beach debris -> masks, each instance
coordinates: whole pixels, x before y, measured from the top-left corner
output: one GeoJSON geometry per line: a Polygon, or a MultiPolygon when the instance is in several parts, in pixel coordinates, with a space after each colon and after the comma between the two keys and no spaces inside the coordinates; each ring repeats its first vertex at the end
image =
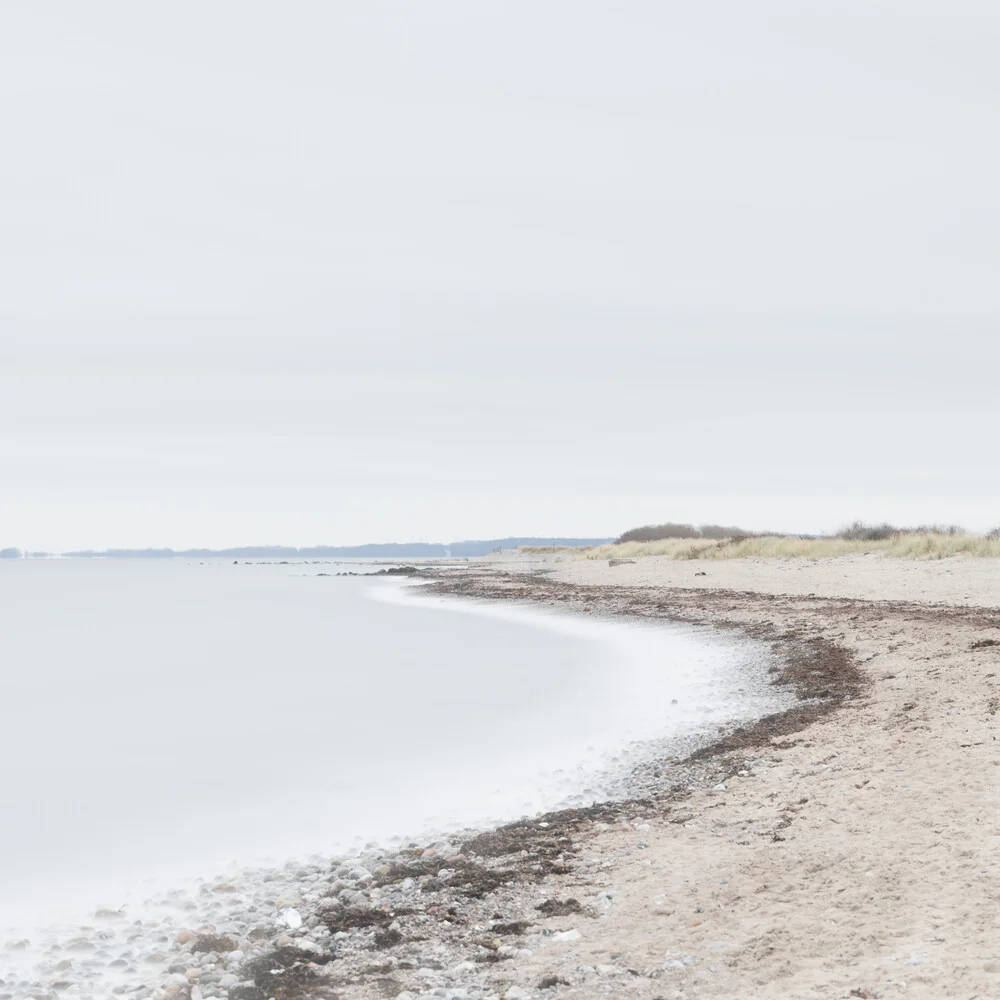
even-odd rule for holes
{"type": "Polygon", "coordinates": [[[566,916],[582,912],[582,907],[578,900],[571,898],[561,901],[555,898],[550,898],[534,908],[544,916],[566,916]]]}
{"type": "Polygon", "coordinates": [[[554,988],[561,985],[568,986],[570,985],[569,981],[559,976],[554,975],[544,977],[539,981],[538,988],[544,990],[554,988]]]}

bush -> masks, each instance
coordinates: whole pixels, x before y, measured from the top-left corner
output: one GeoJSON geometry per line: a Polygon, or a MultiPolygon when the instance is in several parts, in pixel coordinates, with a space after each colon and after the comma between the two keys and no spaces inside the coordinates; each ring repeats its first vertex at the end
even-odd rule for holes
{"type": "Polygon", "coordinates": [[[839,531],[835,537],[849,541],[881,541],[890,539],[902,533],[902,529],[885,522],[879,525],[869,525],[859,520],[856,520],[839,531]]]}
{"type": "Polygon", "coordinates": [[[706,539],[720,540],[725,539],[741,539],[752,537],[754,533],[745,530],[735,526],[728,526],[712,524],[699,525],[699,536],[706,539]]]}
{"type": "Polygon", "coordinates": [[[711,524],[706,524],[696,527],[690,524],[669,522],[658,525],[647,525],[627,531],[617,539],[615,543],[634,542],[649,542],[673,539],[708,539],[715,540],[753,537],[752,533],[736,527],[711,524]]]}
{"type": "Polygon", "coordinates": [[[964,529],[957,525],[922,525],[914,527],[900,527],[884,522],[873,526],[857,520],[838,532],[835,537],[850,541],[883,541],[902,536],[915,535],[937,535],[958,536],[966,533],[964,529]]]}
{"type": "Polygon", "coordinates": [[[616,540],[620,543],[633,541],[638,542],[657,541],[667,539],[692,539],[700,537],[697,529],[690,524],[666,523],[659,525],[648,525],[626,531],[616,540]]]}
{"type": "Polygon", "coordinates": [[[1000,526],[997,526],[987,532],[985,537],[990,540],[1000,540],[1000,526]]]}

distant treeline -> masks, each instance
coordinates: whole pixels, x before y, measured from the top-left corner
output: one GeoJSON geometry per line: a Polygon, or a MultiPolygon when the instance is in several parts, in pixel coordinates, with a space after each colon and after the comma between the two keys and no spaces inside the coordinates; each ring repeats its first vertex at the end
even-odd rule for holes
{"type": "MultiPolygon", "coordinates": [[[[265,559],[326,558],[377,558],[398,559],[483,556],[500,549],[514,549],[521,546],[542,545],[577,547],[601,545],[610,542],[611,538],[559,538],[509,537],[499,539],[458,541],[451,543],[378,543],[355,546],[324,546],[302,547],[274,546],[248,546],[219,549],[200,548],[180,550],[168,548],[88,550],[59,553],[63,556],[79,558],[130,558],[153,559],[186,558],[242,558],[265,559]]],[[[18,558],[22,553],[16,549],[2,550],[18,558]]],[[[32,552],[31,557],[45,557],[51,553],[32,552]]]]}
{"type": "Polygon", "coordinates": [[[648,525],[632,529],[622,534],[616,541],[620,543],[625,542],[646,542],[670,539],[722,539],[751,537],[754,533],[737,527],[712,524],[696,526],[692,524],[667,522],[659,525],[648,525]]]}

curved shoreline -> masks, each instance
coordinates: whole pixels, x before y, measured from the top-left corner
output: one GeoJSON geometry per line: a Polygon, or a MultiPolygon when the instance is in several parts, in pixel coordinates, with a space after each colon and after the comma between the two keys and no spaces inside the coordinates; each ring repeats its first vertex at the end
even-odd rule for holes
{"type": "MultiPolygon", "coordinates": [[[[871,820],[866,774],[886,771],[870,752],[888,730],[901,746],[934,727],[923,697],[913,705],[904,669],[884,670],[898,661],[901,642],[938,643],[928,656],[952,656],[941,645],[983,643],[983,632],[1000,628],[1000,615],[988,609],[714,590],[581,586],[540,575],[474,568],[438,573],[432,586],[443,593],[705,624],[772,641],[784,665],[775,680],[805,698],[802,705],[728,734],[681,760],[664,760],[635,775],[640,793],[630,800],[554,813],[435,845],[416,844],[392,853],[370,851],[355,868],[318,865],[275,874],[285,896],[260,901],[271,905],[233,957],[194,950],[226,926],[183,929],[168,946],[172,982],[132,993],[135,999],[219,995],[239,1000],[290,1000],[294,997],[506,997],[688,996],[722,987],[759,997],[811,995],[819,981],[837,996],[891,995],[855,957],[840,970],[832,956],[820,974],[797,959],[791,911],[777,925],[788,928],[786,945],[766,948],[768,884],[727,904],[737,912],[751,899],[756,917],[739,925],[745,942],[728,941],[726,913],[655,897],[669,888],[643,888],[656,870],[700,871],[729,864],[721,858],[753,856],[749,880],[771,867],[796,871],[787,842],[808,844],[842,824],[817,797],[845,794],[831,785],[849,772],[848,814],[861,827],[871,820]],[[238,979],[224,992],[195,972],[194,955],[208,956],[238,979]],[[886,688],[906,689],[902,705],[886,688]]],[[[984,911],[971,945],[985,954],[978,968],[959,974],[964,989],[990,977],[986,952],[990,914],[984,911]]],[[[808,895],[795,916],[814,950],[818,943],[808,895]]],[[[830,905],[853,900],[860,886],[849,882],[830,905]]],[[[878,854],[862,863],[889,867],[899,859],[878,854]]],[[[205,885],[201,894],[223,900],[231,890],[205,885]]],[[[974,654],[971,663],[990,685],[992,674],[974,654]]]]}
{"type": "MultiPolygon", "coordinates": [[[[173,880],[140,904],[136,898],[129,930],[129,907],[98,909],[89,924],[67,925],[67,932],[43,932],[46,951],[64,957],[50,962],[45,982],[12,974],[0,965],[0,998],[36,997],[49,986],[53,995],[79,985],[82,996],[105,997],[112,988],[124,989],[139,1000],[179,995],[205,998],[240,995],[250,981],[243,978],[242,963],[266,953],[259,942],[276,944],[290,928],[281,921],[280,910],[318,905],[313,883],[326,878],[330,872],[408,864],[413,848],[399,852],[382,849],[364,852],[330,856],[308,863],[293,860],[274,868],[247,866],[209,880],[194,878],[173,880]],[[193,961],[195,954],[213,958],[208,971],[184,986],[178,977],[202,966],[193,961]],[[232,954],[202,950],[212,938],[233,942],[232,954]],[[278,920],[258,924],[252,915],[269,913],[278,920]],[[113,953],[124,939],[132,948],[113,953]],[[109,961],[119,967],[107,980],[109,961]],[[277,896],[268,887],[281,886],[277,896]]],[[[560,806],[548,813],[550,826],[562,826],[568,814],[617,816],[617,807],[644,794],[643,784],[656,769],[657,758],[685,759],[691,751],[706,746],[706,736],[690,733],[628,742],[616,756],[617,764],[604,763],[605,770],[593,770],[591,776],[598,783],[600,803],[581,810],[560,806]]],[[[503,830],[519,830],[518,837],[528,843],[533,821],[517,820],[504,826],[474,826],[453,834],[431,834],[426,844],[437,844],[441,849],[428,857],[453,853],[456,845],[503,830]]],[[[443,577],[420,589],[457,598],[451,610],[472,611],[463,599],[471,595],[449,591],[443,577]]],[[[346,889],[369,891],[378,881],[374,874],[370,883],[356,879],[343,880],[346,889]]],[[[15,936],[5,946],[12,960],[28,942],[15,936]]],[[[507,876],[487,875],[488,866],[468,870],[470,878],[503,879],[507,876]]],[[[495,607],[511,602],[487,593],[477,594],[495,607]]],[[[316,965],[325,955],[311,950],[309,961],[316,965]]],[[[570,632],[587,636],[589,631],[570,626],[570,632]]],[[[424,864],[421,875],[436,866],[424,864]]],[[[522,620],[517,613],[501,617],[522,620]]],[[[546,615],[538,624],[551,625],[546,615]]],[[[492,617],[493,608],[480,611],[492,617]]],[[[313,920],[313,931],[323,926],[313,920]]],[[[531,865],[524,872],[531,878],[531,865]]],[[[613,608],[608,614],[620,617],[613,608]]]]}

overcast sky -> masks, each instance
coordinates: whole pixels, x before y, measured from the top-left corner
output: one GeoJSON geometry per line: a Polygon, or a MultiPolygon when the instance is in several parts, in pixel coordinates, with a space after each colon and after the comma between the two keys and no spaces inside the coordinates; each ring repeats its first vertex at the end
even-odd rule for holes
{"type": "Polygon", "coordinates": [[[959,521],[979,530],[1000,522],[1000,59],[1000,8],[994,2],[486,2],[479,0],[132,3],[5,0],[0,12],[0,544],[36,548],[440,540],[520,534],[612,534],[647,521],[688,520],[803,531],[833,529],[852,517],[959,521]]]}

